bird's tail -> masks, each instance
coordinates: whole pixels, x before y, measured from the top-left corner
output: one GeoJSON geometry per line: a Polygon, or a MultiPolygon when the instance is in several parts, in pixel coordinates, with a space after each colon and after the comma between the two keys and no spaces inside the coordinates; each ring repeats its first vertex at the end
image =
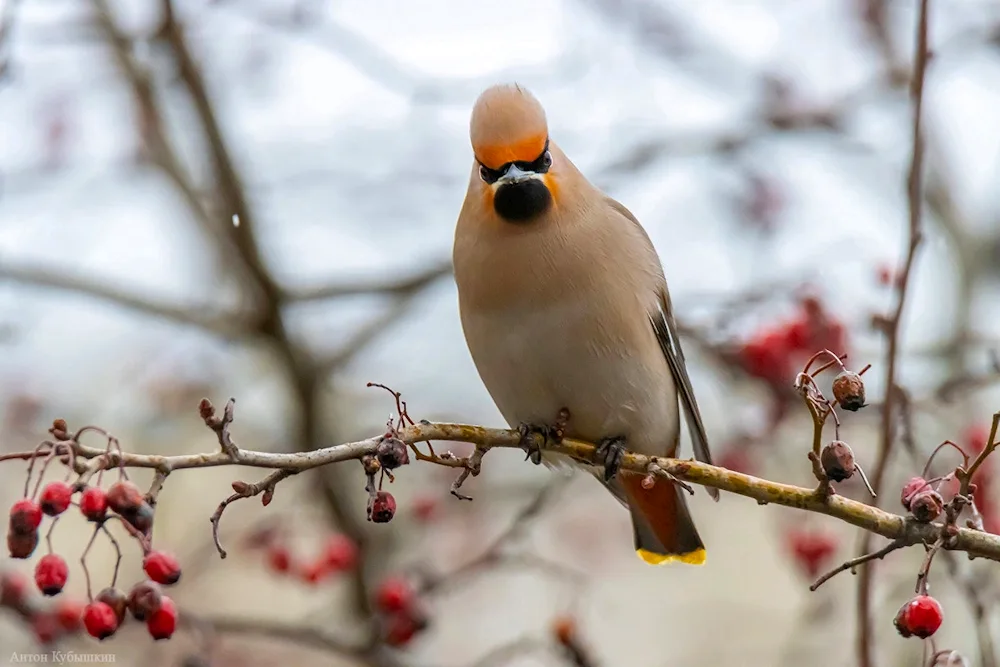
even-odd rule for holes
{"type": "Polygon", "coordinates": [[[633,523],[635,547],[638,556],[648,564],[657,565],[669,562],[681,562],[694,565],[702,565],[706,558],[706,551],[689,512],[683,488],[666,480],[658,479],[651,489],[642,488],[643,475],[623,472],[619,476],[627,500],[633,523]]]}

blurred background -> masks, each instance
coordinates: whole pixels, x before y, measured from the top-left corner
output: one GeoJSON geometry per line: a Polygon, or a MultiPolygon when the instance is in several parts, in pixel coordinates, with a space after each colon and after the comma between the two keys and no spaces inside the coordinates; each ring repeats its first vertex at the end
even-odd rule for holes
{"type": "MultiPolygon", "coordinates": [[[[295,452],[378,434],[397,408],[390,394],[365,384],[379,381],[402,393],[413,418],[504,426],[476,374],[462,337],[450,264],[452,234],[471,166],[467,117],[478,93],[492,83],[515,81],[530,88],[547,108],[552,137],[593,181],[631,209],[647,228],[665,266],[703,414],[719,464],[783,482],[810,485],[811,420],[790,385],[809,352],[826,346],[845,353],[856,371],[868,363],[869,409],[846,415],[841,433],[864,467],[875,466],[885,362],[884,318],[891,309],[908,226],[905,181],[912,145],[910,84],[917,2],[910,0],[563,0],[480,3],[331,0],[4,0],[0,8],[0,453],[32,448],[56,418],[107,428],[135,453],[179,454],[214,450],[217,440],[197,416],[198,399],[238,400],[233,434],[245,448],[295,452]]],[[[104,642],[68,639],[64,649],[112,655],[118,665],[392,665],[485,667],[503,665],[855,665],[857,578],[844,573],[810,594],[814,577],[856,554],[860,534],[834,520],[725,495],[717,505],[699,490],[691,504],[709,552],[705,567],[647,568],[634,555],[627,513],[590,478],[555,474],[523,463],[522,453],[496,450],[465,488],[473,503],[448,496],[454,471],[421,463],[401,469],[392,487],[399,511],[388,525],[366,522],[364,474],[352,461],[283,481],[267,509],[250,499],[228,509],[220,530],[229,558],[217,557],[208,520],[234,480],[259,481],[261,472],[231,468],[177,472],[159,497],[154,543],[179,555],[185,574],[173,593],[183,624],[171,641],[153,643],[138,622],[104,642]],[[419,611],[404,621],[379,612],[379,599],[410,587],[419,611]],[[574,659],[559,643],[569,632],[587,653],[574,659]],[[358,565],[323,570],[331,549],[351,561],[358,565]]],[[[1000,274],[1000,204],[996,187],[1000,149],[1000,2],[996,0],[933,1],[926,101],[925,234],[904,315],[899,381],[909,397],[881,503],[899,513],[898,490],[945,438],[973,451],[984,444],[997,399],[1000,274]]],[[[999,576],[995,567],[945,553],[931,572],[932,589],[946,609],[936,648],[959,650],[970,665],[997,666],[999,576]]],[[[897,636],[891,620],[912,589],[923,551],[909,548],[875,564],[871,626],[879,665],[919,665],[925,646],[897,636]]],[[[31,628],[11,614],[0,615],[0,665],[43,662],[31,628]]],[[[67,594],[86,594],[80,556],[91,531],[81,517],[62,520],[52,544],[72,564],[67,594]]],[[[95,588],[111,581],[115,551],[100,539],[87,557],[95,588]]],[[[22,495],[24,463],[0,464],[0,502],[11,504],[22,495]]],[[[988,528],[997,533],[1000,509],[986,470],[979,504],[988,528]]],[[[138,546],[125,540],[120,587],[142,578],[138,546]]],[[[960,462],[953,451],[936,459],[944,471],[960,462]]],[[[868,501],[854,479],[839,491],[868,501]]]]}

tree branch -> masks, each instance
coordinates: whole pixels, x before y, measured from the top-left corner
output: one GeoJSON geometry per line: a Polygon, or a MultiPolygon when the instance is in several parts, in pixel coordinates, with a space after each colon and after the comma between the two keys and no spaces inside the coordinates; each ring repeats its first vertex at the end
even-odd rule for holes
{"type": "MultiPolygon", "coordinates": [[[[660,458],[627,453],[622,457],[621,470],[645,475],[655,471],[658,483],[670,483],[669,478],[717,489],[757,500],[759,504],[771,503],[827,515],[907,545],[933,544],[941,538],[944,527],[941,523],[921,523],[839,495],[827,495],[816,490],[770,481],[692,460],[660,458]]],[[[300,472],[339,462],[375,456],[385,434],[306,452],[280,453],[240,449],[234,445],[209,453],[169,456],[149,455],[85,446],[76,441],[68,441],[75,453],[77,470],[85,479],[99,470],[119,467],[150,468],[164,472],[185,469],[233,465],[300,472]]],[[[495,448],[524,448],[518,431],[463,424],[421,422],[397,430],[394,436],[409,446],[435,440],[469,442],[484,451],[495,448]]],[[[968,528],[955,527],[943,547],[949,550],[966,552],[971,556],[1000,561],[1000,536],[968,528]]],[[[595,459],[595,444],[573,439],[563,439],[560,443],[544,442],[536,436],[536,444],[543,449],[568,456],[577,461],[589,464],[595,459]]],[[[25,452],[3,457],[25,459],[49,454],[44,448],[33,452],[25,452]]],[[[426,459],[438,458],[451,464],[454,457],[441,456],[426,459]]]]}
{"type": "Polygon", "coordinates": [[[246,314],[213,313],[211,309],[203,307],[189,307],[164,302],[147,295],[141,295],[83,275],[74,275],[38,267],[12,266],[6,263],[0,269],[0,279],[23,285],[55,289],[91,297],[120,306],[128,310],[169,320],[176,323],[195,326],[228,338],[238,337],[246,330],[246,314]]]}
{"type": "MultiPolygon", "coordinates": [[[[915,38],[915,72],[911,83],[912,111],[912,152],[907,184],[909,218],[907,255],[896,289],[896,307],[885,325],[888,341],[885,382],[885,399],[882,412],[881,433],[878,457],[872,478],[874,492],[880,496],[895,440],[895,406],[898,395],[896,379],[900,340],[900,326],[917,251],[922,239],[923,170],[924,144],[922,121],[924,87],[928,58],[928,0],[921,0],[915,38]]],[[[858,584],[857,622],[858,626],[858,656],[861,667],[874,666],[871,615],[872,580],[873,572],[869,567],[862,571],[858,584]]],[[[858,555],[868,553],[871,548],[871,533],[864,533],[858,555]]]]}

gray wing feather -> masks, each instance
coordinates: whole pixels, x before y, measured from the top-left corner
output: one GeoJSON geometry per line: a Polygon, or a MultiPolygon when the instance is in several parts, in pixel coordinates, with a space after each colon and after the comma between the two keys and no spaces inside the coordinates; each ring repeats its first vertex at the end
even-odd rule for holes
{"type": "MultiPolygon", "coordinates": [[[[674,377],[692,440],[694,454],[696,459],[710,465],[712,461],[707,435],[687,369],[670,306],[669,297],[665,292],[662,296],[662,308],[650,318],[655,334],[674,377]]],[[[705,487],[713,499],[719,500],[719,490],[709,487],[705,487]]]]}
{"type": "MultiPolygon", "coordinates": [[[[649,317],[655,334],[675,380],[692,440],[695,459],[711,465],[712,460],[707,437],[685,362],[672,312],[672,308],[665,279],[661,274],[662,286],[660,297],[660,307],[649,317]]],[[[633,224],[643,235],[650,251],[655,254],[652,242],[638,220],[624,205],[610,197],[604,197],[607,204],[633,224]]],[[[705,487],[714,500],[719,500],[719,491],[713,488],[705,487]]]]}

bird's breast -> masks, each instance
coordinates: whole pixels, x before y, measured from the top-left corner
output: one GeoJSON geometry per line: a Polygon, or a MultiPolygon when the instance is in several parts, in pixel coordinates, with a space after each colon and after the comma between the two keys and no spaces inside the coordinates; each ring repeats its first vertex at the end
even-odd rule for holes
{"type": "Polygon", "coordinates": [[[669,368],[657,347],[644,313],[637,307],[634,321],[623,321],[621,310],[604,309],[585,294],[581,294],[539,307],[517,307],[507,310],[463,312],[463,321],[471,354],[483,381],[501,413],[512,427],[520,423],[551,424],[564,406],[571,412],[567,435],[594,441],[607,437],[625,436],[637,450],[663,454],[668,444],[675,441],[678,425],[675,391],[669,368]]]}

